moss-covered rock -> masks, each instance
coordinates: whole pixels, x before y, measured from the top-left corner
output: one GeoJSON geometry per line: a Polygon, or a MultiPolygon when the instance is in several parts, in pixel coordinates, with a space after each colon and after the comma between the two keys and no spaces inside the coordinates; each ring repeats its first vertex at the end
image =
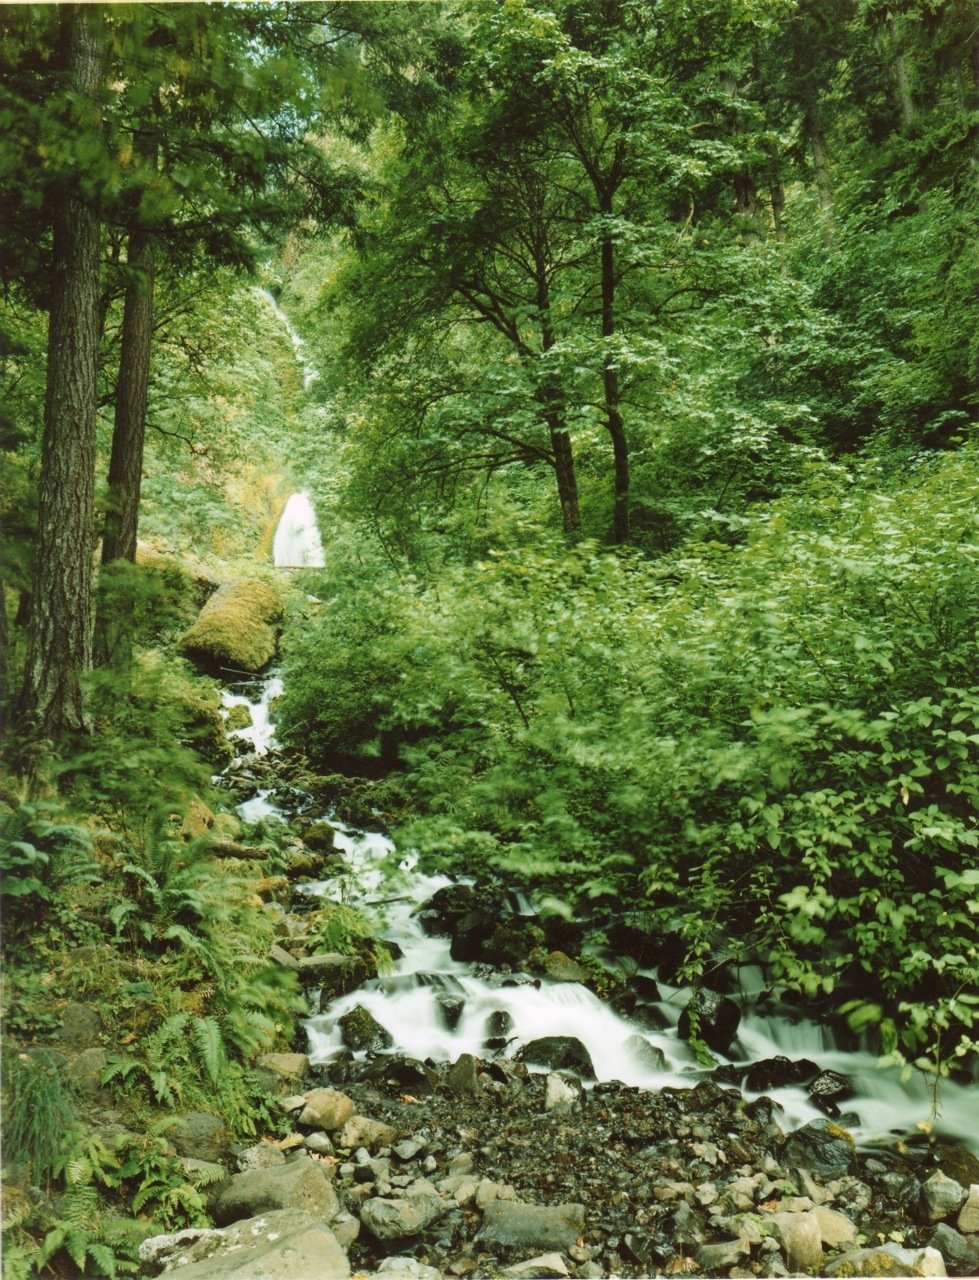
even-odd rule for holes
{"type": "Polygon", "coordinates": [[[277,644],[277,625],[283,614],[283,602],[278,592],[271,584],[255,579],[243,579],[224,584],[205,604],[197,620],[181,637],[180,645],[183,652],[206,669],[258,673],[273,659],[277,644]]]}

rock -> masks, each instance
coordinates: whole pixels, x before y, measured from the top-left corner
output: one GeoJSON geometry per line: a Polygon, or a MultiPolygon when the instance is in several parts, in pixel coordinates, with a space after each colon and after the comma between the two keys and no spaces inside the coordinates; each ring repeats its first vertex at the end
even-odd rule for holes
{"type": "Polygon", "coordinates": [[[691,1039],[695,1035],[716,1052],[726,1056],[740,1023],[741,1012],[733,1000],[707,988],[701,987],[696,989],[691,1000],[681,1013],[677,1028],[679,1036],[684,1039],[691,1039]]]}
{"type": "Polygon", "coordinates": [[[318,1221],[327,1222],[339,1211],[339,1202],[323,1166],[303,1154],[279,1166],[255,1169],[234,1175],[217,1192],[213,1210],[214,1220],[223,1225],[240,1219],[279,1209],[293,1209],[302,1210],[318,1221]]]}
{"type": "Polygon", "coordinates": [[[969,1189],[967,1198],[958,1216],[956,1226],[960,1232],[969,1233],[979,1233],[979,1184],[972,1184],[969,1189]]]}
{"type": "Polygon", "coordinates": [[[347,955],[340,953],[320,953],[315,955],[301,957],[299,961],[300,979],[304,986],[319,986],[321,990],[319,1012],[326,1012],[332,1001],[355,990],[372,976],[371,966],[363,957],[347,955]]]}
{"type": "Polygon", "coordinates": [[[285,1164],[286,1156],[280,1148],[267,1142],[262,1142],[253,1145],[239,1152],[236,1158],[237,1172],[244,1172],[257,1169],[273,1167],[285,1164]]]}
{"type": "Polygon", "coordinates": [[[931,1248],[915,1250],[889,1243],[879,1246],[850,1250],[828,1264],[825,1269],[825,1274],[830,1277],[901,1277],[946,1276],[946,1272],[941,1255],[931,1248]]]}
{"type": "Polygon", "coordinates": [[[790,1269],[813,1273],[817,1273],[822,1269],[823,1259],[822,1241],[819,1223],[814,1214],[809,1212],[774,1212],[763,1217],[763,1224],[769,1224],[775,1229],[790,1269]]]}
{"type": "Polygon", "coordinates": [[[267,1213],[238,1222],[222,1230],[185,1230],[172,1235],[152,1237],[140,1244],[140,1259],[144,1266],[166,1265],[168,1270],[175,1270],[181,1280],[321,1280],[347,1280],[350,1274],[349,1263],[335,1236],[325,1224],[300,1211],[287,1209],[267,1213]]]}
{"type": "Polygon", "coordinates": [[[823,1246],[834,1250],[851,1245],[855,1242],[857,1235],[857,1228],[854,1222],[841,1212],[831,1209],[824,1205],[817,1205],[812,1211],[812,1215],[818,1223],[823,1246]]]}
{"type": "Polygon", "coordinates": [[[575,1073],[584,1079],[595,1080],[595,1071],[588,1051],[579,1039],[574,1037],[562,1036],[546,1036],[529,1042],[521,1048],[516,1057],[518,1061],[545,1067],[555,1071],[567,1070],[575,1073]]]}
{"type": "Polygon", "coordinates": [[[411,1257],[405,1257],[395,1256],[386,1258],[380,1263],[375,1274],[383,1277],[387,1280],[442,1280],[442,1274],[438,1269],[426,1265],[411,1257]]]}
{"type": "Polygon", "coordinates": [[[315,1154],[332,1156],[335,1152],[334,1144],[325,1132],[315,1132],[305,1136],[304,1145],[307,1149],[315,1154]]]}
{"type": "Polygon", "coordinates": [[[475,1239],[485,1245],[507,1248],[555,1249],[563,1251],[571,1247],[584,1230],[585,1209],[581,1203],[571,1203],[548,1206],[496,1199],[486,1207],[483,1223],[475,1239]]]}
{"type": "Polygon", "coordinates": [[[696,1260],[704,1271],[712,1272],[717,1271],[729,1272],[731,1268],[736,1267],[741,1259],[750,1254],[750,1249],[742,1239],[699,1245],[695,1252],[696,1260]]]}
{"type": "Polygon", "coordinates": [[[352,1099],[339,1091],[328,1088],[317,1088],[304,1094],[305,1104],[298,1117],[298,1122],[305,1127],[320,1129],[330,1132],[340,1129],[355,1112],[355,1105],[352,1099]]]}
{"type": "Polygon", "coordinates": [[[825,1180],[839,1177],[847,1173],[853,1165],[855,1154],[855,1144],[852,1135],[829,1120],[816,1120],[789,1134],[785,1142],[784,1161],[791,1167],[800,1167],[825,1180]]]}
{"type": "Polygon", "coordinates": [[[187,656],[209,671],[231,670],[259,673],[275,655],[277,643],[276,623],[282,618],[283,606],[278,591],[270,584],[256,580],[243,579],[223,584],[206,603],[194,624],[180,637],[179,646],[187,656]]]}
{"type": "Polygon", "coordinates": [[[268,954],[269,960],[281,967],[298,971],[300,968],[300,962],[287,950],[278,943],[273,943],[270,948],[268,954]]]}
{"type": "Polygon", "coordinates": [[[949,1142],[941,1142],[936,1145],[935,1152],[939,1166],[942,1171],[965,1186],[975,1183],[979,1184],[979,1157],[962,1145],[949,1142]]]}
{"type": "Polygon", "coordinates": [[[772,1089],[804,1083],[818,1075],[818,1066],[808,1059],[792,1060],[780,1055],[767,1059],[761,1060],[750,1067],[745,1077],[744,1086],[749,1092],[764,1093],[772,1089]]]}
{"type": "Polygon", "coordinates": [[[233,1137],[224,1122],[216,1116],[201,1112],[194,1112],[178,1118],[166,1134],[180,1155],[217,1163],[225,1163],[233,1137]]]}
{"type": "Polygon", "coordinates": [[[403,1161],[407,1161],[411,1160],[425,1149],[425,1142],[416,1138],[410,1138],[393,1145],[393,1154],[403,1161]]]}
{"type": "Polygon", "coordinates": [[[416,916],[425,932],[430,935],[451,936],[457,922],[473,908],[475,901],[475,890],[471,884],[450,884],[439,889],[416,911],[416,916]]]}
{"type": "Polygon", "coordinates": [[[806,1092],[817,1106],[827,1114],[833,1117],[839,1116],[839,1102],[853,1096],[854,1090],[849,1078],[835,1071],[827,1070],[821,1072],[806,1086],[806,1092]]]}
{"type": "Polygon", "coordinates": [[[90,1048],[97,1044],[102,1031],[101,1017],[97,1010],[89,1006],[77,1003],[69,1003],[63,1011],[60,1038],[62,1042],[71,1048],[79,1051],[90,1048]]]}
{"type": "Polygon", "coordinates": [[[571,1274],[560,1253],[548,1253],[508,1267],[504,1268],[501,1275],[514,1277],[518,1280],[548,1280],[552,1277],[568,1278],[571,1274]]]}
{"type": "Polygon", "coordinates": [[[954,1275],[969,1276],[979,1276],[979,1240],[973,1236],[965,1236],[946,1223],[939,1223],[927,1243],[929,1248],[936,1250],[942,1255],[947,1267],[954,1275]]]}
{"type": "Polygon", "coordinates": [[[555,1071],[547,1075],[545,1086],[545,1111],[568,1113],[580,1105],[582,1094],[580,1083],[576,1079],[573,1084],[555,1071]]]}
{"type": "Polygon", "coordinates": [[[337,1019],[344,1042],[351,1051],[380,1052],[393,1046],[393,1037],[377,1020],[370,1011],[359,1005],[337,1019]]]}
{"type": "Polygon", "coordinates": [[[297,1053],[271,1053],[261,1056],[256,1063],[256,1067],[270,1072],[291,1084],[301,1081],[309,1071],[310,1065],[309,1057],[305,1054],[297,1053]]]}
{"type": "Polygon", "coordinates": [[[69,1062],[64,1073],[86,1096],[98,1093],[102,1087],[101,1080],[102,1074],[108,1065],[108,1055],[106,1049],[99,1047],[90,1047],[81,1052],[69,1062]]]}
{"type": "Polygon", "coordinates": [[[458,1097],[477,1097],[481,1091],[481,1086],[477,1076],[476,1061],[472,1054],[461,1054],[456,1062],[450,1069],[446,1078],[446,1082],[450,1090],[458,1097]]]}
{"type": "Polygon", "coordinates": [[[556,950],[548,954],[544,962],[544,972],[552,981],[563,982],[584,983],[587,979],[587,972],[582,965],[572,959],[562,951],[556,950]]]}
{"type": "Polygon", "coordinates": [[[624,1049],[633,1055],[640,1064],[654,1072],[660,1072],[666,1070],[666,1059],[664,1051],[658,1046],[652,1044],[643,1036],[637,1033],[629,1035],[624,1044],[624,1049]]]}
{"type": "Polygon", "coordinates": [[[366,1200],[361,1209],[361,1223],[378,1240],[402,1239],[418,1235],[447,1210],[448,1206],[436,1193],[430,1194],[409,1195],[398,1199],[376,1197],[366,1200]]]}
{"type": "Polygon", "coordinates": [[[329,823],[322,821],[312,823],[302,831],[302,841],[310,849],[319,853],[327,853],[332,852],[335,846],[335,830],[329,823]]]}
{"type": "Polygon", "coordinates": [[[353,1115],[343,1126],[335,1136],[336,1145],[342,1148],[353,1149],[363,1147],[371,1151],[383,1146],[389,1146],[397,1139],[397,1131],[388,1124],[359,1115],[353,1115]]]}
{"type": "Polygon", "coordinates": [[[967,1191],[961,1184],[945,1175],[941,1170],[937,1171],[921,1185],[921,1203],[929,1222],[934,1222],[950,1218],[961,1209],[967,1198],[967,1191]]]}

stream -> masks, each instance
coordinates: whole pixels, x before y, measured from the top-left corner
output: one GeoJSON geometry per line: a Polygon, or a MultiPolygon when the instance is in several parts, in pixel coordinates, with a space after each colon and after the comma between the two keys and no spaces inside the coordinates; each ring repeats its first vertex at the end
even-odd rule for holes
{"type": "MultiPolygon", "coordinates": [[[[511,1057],[530,1041],[545,1036],[574,1036],[589,1050],[598,1082],[613,1081],[654,1091],[667,1086],[692,1087],[709,1075],[677,1030],[678,1015],[691,996],[689,990],[667,986],[651,971],[660,993],[639,1023],[622,1017],[581,983],[486,973],[486,968],[451,958],[449,938],[427,936],[415,913],[439,888],[454,882],[447,877],[422,874],[409,854],[397,865],[391,840],[381,834],[353,829],[325,813],[336,832],[336,849],[343,854],[344,873],[328,880],[300,884],[296,890],[311,899],[351,902],[379,922],[378,936],[395,944],[393,968],[306,1020],[311,1062],[323,1065],[348,1055],[339,1019],[358,1006],[366,1009],[393,1038],[392,1054],[451,1063],[467,1052],[478,1058],[511,1057]],[[486,1042],[503,1027],[504,1047],[492,1050],[486,1042]]],[[[760,969],[747,967],[739,972],[742,1019],[728,1058],[741,1076],[755,1063],[781,1055],[794,1060],[804,1057],[850,1078],[856,1094],[843,1103],[843,1121],[861,1144],[875,1144],[924,1130],[952,1138],[979,1154],[979,1134],[975,1118],[977,1087],[943,1081],[937,1118],[933,1106],[932,1081],[917,1070],[903,1079],[898,1068],[882,1068],[871,1052],[841,1048],[829,1027],[802,1016],[766,1016],[757,1006],[765,984],[760,969]]],[[[279,676],[273,675],[249,688],[225,693],[225,706],[248,706],[252,725],[233,732],[246,752],[264,755],[276,745],[270,707],[283,688],[279,676]]],[[[786,1132],[823,1116],[801,1087],[764,1089],[783,1108],[779,1124],[786,1132]]],[[[242,819],[289,821],[291,815],[276,804],[271,791],[261,790],[238,807],[242,819]]],[[[534,907],[523,899],[517,909],[531,915],[534,907]]]]}

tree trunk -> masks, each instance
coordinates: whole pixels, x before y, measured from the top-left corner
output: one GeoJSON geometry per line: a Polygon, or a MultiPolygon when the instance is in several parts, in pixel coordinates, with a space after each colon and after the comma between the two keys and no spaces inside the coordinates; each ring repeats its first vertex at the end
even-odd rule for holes
{"type": "MultiPolygon", "coordinates": [[[[575,540],[580,533],[581,523],[579,502],[573,452],[569,433],[564,423],[561,394],[553,379],[545,374],[537,388],[536,395],[543,407],[543,415],[548,427],[564,533],[569,540],[575,540]]],[[[537,302],[540,319],[541,349],[544,356],[553,348],[555,340],[551,324],[549,291],[545,256],[541,252],[535,265],[537,277],[537,302]]]]}
{"type": "Polygon", "coordinates": [[[823,216],[824,233],[827,243],[832,243],[835,233],[835,200],[832,182],[829,158],[819,113],[815,105],[811,104],[805,112],[803,128],[811,148],[815,183],[823,216]]]}
{"type": "MultiPolygon", "coordinates": [[[[70,187],[59,195],[53,221],[53,282],[48,339],[47,375],[32,611],[23,695],[24,722],[32,738],[55,738],[86,726],[81,679],[91,666],[91,595],[93,564],[94,492],[100,245],[100,222],[96,207],[80,190],[70,187]]],[[[100,126],[95,101],[100,86],[102,55],[97,6],[73,5],[65,8],[61,21],[67,68],[79,124],[87,137],[98,136],[100,126]]]]}
{"type": "MultiPolygon", "coordinates": [[[[127,255],[128,280],[126,289],[108,485],[107,509],[102,542],[102,566],[94,654],[97,665],[125,669],[131,662],[131,638],[135,606],[132,575],[127,566],[135,565],[153,327],[153,300],[155,265],[155,240],[150,230],[136,226],[130,231],[127,255]]],[[[151,163],[155,162],[155,154],[146,155],[151,163]]]]}
{"type": "MultiPolygon", "coordinates": [[[[613,541],[619,545],[630,541],[630,477],[629,454],[621,412],[618,373],[610,341],[615,335],[615,286],[616,288],[614,242],[606,229],[602,234],[601,255],[602,318],[602,334],[605,348],[603,356],[603,386],[606,426],[612,442],[614,471],[613,541]]],[[[602,213],[611,217],[611,200],[603,202],[602,213]]]]}

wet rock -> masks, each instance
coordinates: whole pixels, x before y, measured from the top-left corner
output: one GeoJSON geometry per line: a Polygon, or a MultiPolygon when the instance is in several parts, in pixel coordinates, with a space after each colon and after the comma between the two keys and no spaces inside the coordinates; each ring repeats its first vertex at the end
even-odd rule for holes
{"type": "Polygon", "coordinates": [[[544,962],[544,972],[553,981],[560,982],[583,983],[587,981],[587,972],[584,967],[560,950],[556,950],[549,953],[544,962]]]}
{"type": "Polygon", "coordinates": [[[781,1055],[767,1059],[761,1060],[750,1067],[744,1079],[744,1086],[749,1092],[763,1093],[772,1089],[805,1083],[818,1075],[819,1067],[808,1059],[793,1060],[781,1055]]]}
{"type": "Polygon", "coordinates": [[[499,1049],[505,1046],[515,1023],[512,1016],[507,1010],[496,1010],[487,1017],[485,1028],[485,1042],[488,1048],[499,1049]]]}
{"type": "Polygon", "coordinates": [[[422,1097],[431,1093],[437,1085],[438,1077],[433,1068],[417,1060],[397,1055],[381,1059],[370,1066],[366,1074],[367,1079],[383,1080],[388,1087],[398,1088],[408,1095],[422,1097]]]}
{"type": "Polygon", "coordinates": [[[832,1117],[840,1116],[839,1103],[844,1100],[853,1096],[854,1090],[849,1078],[835,1071],[827,1070],[822,1072],[806,1086],[806,1093],[819,1108],[832,1117]]]}
{"type": "Polygon", "coordinates": [[[967,1236],[954,1229],[947,1223],[939,1223],[927,1243],[929,1248],[936,1250],[941,1254],[951,1275],[963,1276],[979,1276],[979,1240],[974,1236],[967,1236]]]}
{"type": "Polygon", "coordinates": [[[314,955],[301,957],[299,961],[300,979],[304,986],[321,986],[320,1012],[324,1012],[333,1000],[355,990],[372,976],[371,966],[364,958],[337,953],[325,952],[314,955]]]}
{"type": "Polygon", "coordinates": [[[361,1209],[361,1223],[378,1240],[403,1239],[421,1234],[428,1226],[442,1216],[448,1207],[437,1194],[408,1195],[402,1198],[390,1198],[374,1197],[366,1200],[361,1209]]]}
{"type": "Polygon", "coordinates": [[[255,1169],[233,1175],[216,1193],[213,1210],[214,1220],[223,1225],[237,1220],[280,1209],[302,1210],[318,1221],[327,1222],[339,1211],[339,1201],[323,1166],[303,1154],[279,1166],[255,1169]]]}
{"type": "Polygon", "coordinates": [[[470,1054],[462,1054],[456,1062],[450,1069],[446,1078],[446,1083],[451,1092],[458,1097],[477,1097],[481,1091],[481,1086],[478,1078],[475,1058],[470,1054]]]}
{"type": "Polygon", "coordinates": [[[224,1163],[233,1138],[224,1121],[208,1113],[194,1112],[180,1117],[168,1131],[168,1137],[180,1155],[211,1162],[224,1163]]]}
{"type": "Polygon", "coordinates": [[[465,1001],[463,997],[447,991],[441,991],[436,994],[435,1000],[440,1010],[443,1022],[447,1029],[452,1030],[458,1025],[465,1006],[465,1001]]]}
{"type": "Polygon", "coordinates": [[[391,1035],[368,1010],[361,1006],[357,1006],[338,1019],[344,1042],[352,1051],[380,1052],[392,1046],[394,1042],[391,1035]]]}
{"type": "Polygon", "coordinates": [[[425,933],[431,936],[451,936],[458,921],[473,909],[475,901],[475,888],[470,884],[450,884],[439,889],[419,908],[415,915],[425,933]]]}
{"type": "Polygon", "coordinates": [[[664,1051],[658,1046],[652,1044],[644,1037],[638,1034],[628,1036],[624,1046],[626,1050],[635,1056],[639,1063],[651,1071],[656,1072],[664,1071],[666,1067],[666,1059],[664,1051]]]}
{"type": "Polygon", "coordinates": [[[789,1134],[785,1142],[784,1159],[789,1166],[803,1168],[819,1178],[828,1179],[840,1177],[848,1172],[853,1165],[855,1154],[855,1144],[851,1134],[828,1120],[817,1120],[789,1134]]]}
{"type": "Polygon", "coordinates": [[[548,1068],[554,1071],[573,1071],[584,1079],[595,1080],[595,1071],[589,1053],[581,1041],[574,1037],[558,1036],[548,1036],[539,1038],[529,1042],[516,1055],[518,1061],[548,1068]]]}
{"type": "Polygon", "coordinates": [[[277,625],[283,613],[282,599],[275,588],[263,581],[243,579],[223,584],[205,604],[196,622],[180,637],[179,646],[187,656],[208,671],[232,670],[259,673],[275,655],[277,641],[277,625]]]}
{"type": "Polygon", "coordinates": [[[584,1229],[584,1207],[580,1202],[547,1206],[498,1199],[487,1205],[482,1225],[475,1239],[485,1246],[508,1249],[521,1248],[547,1250],[555,1249],[564,1251],[573,1245],[584,1229]]]}
{"type": "Polygon", "coordinates": [[[935,1222],[953,1217],[961,1209],[967,1198],[967,1190],[956,1181],[938,1170],[921,1185],[921,1203],[928,1221],[935,1222]]]}
{"type": "Polygon", "coordinates": [[[684,1039],[699,1038],[717,1053],[727,1055],[740,1023],[740,1011],[733,1000],[707,988],[701,986],[695,992],[691,1000],[681,1013],[677,1028],[679,1036],[684,1039]]]}
{"type": "Polygon", "coordinates": [[[332,852],[335,846],[335,829],[328,823],[321,820],[310,824],[302,829],[301,834],[303,843],[310,849],[318,853],[323,854],[332,852]]]}
{"type": "Polygon", "coordinates": [[[304,1095],[305,1104],[297,1120],[303,1126],[332,1132],[342,1127],[355,1111],[355,1104],[350,1097],[336,1090],[328,1088],[318,1088],[310,1091],[304,1095]]]}
{"type": "Polygon", "coordinates": [[[557,1072],[552,1072],[547,1076],[545,1084],[545,1111],[552,1112],[569,1113],[581,1105],[582,1091],[580,1083],[575,1079],[570,1081],[557,1072]]]}
{"type": "Polygon", "coordinates": [[[348,1280],[350,1269],[345,1253],[329,1227],[302,1211],[278,1210],[237,1222],[223,1230],[191,1229],[165,1236],[151,1237],[140,1244],[140,1259],[144,1266],[175,1270],[183,1280],[300,1280],[304,1277],[330,1276],[330,1280],[348,1280]]]}
{"type": "Polygon", "coordinates": [[[825,1274],[830,1277],[904,1277],[943,1276],[947,1275],[941,1255],[931,1248],[915,1250],[888,1243],[880,1246],[850,1250],[826,1265],[825,1274]]]}
{"type": "Polygon", "coordinates": [[[963,1185],[979,1184],[979,1158],[964,1146],[954,1143],[945,1142],[935,1145],[935,1155],[942,1171],[963,1185]]]}
{"type": "Polygon", "coordinates": [[[979,1184],[974,1183],[969,1187],[968,1196],[959,1214],[956,1224],[959,1231],[967,1233],[979,1233],[979,1184]]]}

